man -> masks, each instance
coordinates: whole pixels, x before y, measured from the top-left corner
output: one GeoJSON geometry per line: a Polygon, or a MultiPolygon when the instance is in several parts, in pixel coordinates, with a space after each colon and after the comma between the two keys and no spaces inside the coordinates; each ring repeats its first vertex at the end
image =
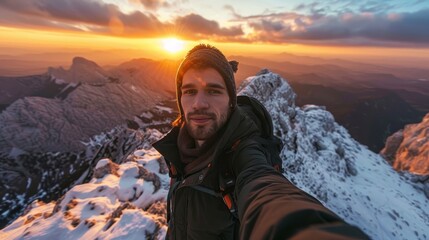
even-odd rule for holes
{"type": "Polygon", "coordinates": [[[167,239],[289,239],[350,239],[354,238],[367,239],[366,235],[358,229],[347,224],[333,213],[324,207],[315,199],[294,186],[268,163],[265,151],[261,145],[254,141],[244,141],[261,135],[260,130],[252,119],[246,116],[241,108],[237,106],[237,100],[234,73],[237,69],[237,62],[228,62],[223,54],[217,49],[208,45],[196,45],[187,55],[179,67],[176,79],[178,108],[180,113],[178,118],[173,124],[173,128],[164,138],[153,145],[164,157],[169,166],[172,179],[168,200],[168,219],[169,225],[167,239]],[[221,193],[219,176],[227,167],[235,177],[234,198],[229,199],[221,193]],[[233,211],[237,205],[238,215],[233,211]],[[226,157],[232,154],[230,149],[234,149],[232,157],[226,157]]]}

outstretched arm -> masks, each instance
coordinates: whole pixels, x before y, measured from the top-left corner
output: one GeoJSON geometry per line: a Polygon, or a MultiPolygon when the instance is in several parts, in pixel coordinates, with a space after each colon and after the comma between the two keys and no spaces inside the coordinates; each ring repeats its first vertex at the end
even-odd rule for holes
{"type": "Polygon", "coordinates": [[[358,228],[346,223],[334,213],[327,209],[316,199],[296,187],[267,163],[262,149],[256,144],[252,144],[238,150],[233,165],[233,170],[237,177],[235,189],[240,223],[240,239],[368,239],[368,237],[358,228]]]}

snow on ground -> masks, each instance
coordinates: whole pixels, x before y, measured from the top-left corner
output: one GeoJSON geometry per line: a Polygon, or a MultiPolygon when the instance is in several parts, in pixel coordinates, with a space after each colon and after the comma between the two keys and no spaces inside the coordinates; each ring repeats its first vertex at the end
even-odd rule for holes
{"type": "MultiPolygon", "coordinates": [[[[379,155],[372,152],[351,138],[347,131],[335,122],[333,116],[322,107],[312,105],[299,108],[295,106],[295,94],[288,84],[277,75],[265,70],[257,76],[247,79],[240,93],[258,98],[267,108],[272,116],[276,135],[280,136],[284,144],[281,154],[286,177],[300,188],[319,199],[323,204],[348,222],[359,227],[373,239],[429,239],[429,202],[421,189],[395,171],[379,155]]],[[[125,163],[118,165],[106,159],[99,162],[94,171],[93,179],[88,183],[76,186],[66,193],[64,197],[55,203],[44,204],[34,202],[26,215],[19,218],[0,232],[0,239],[145,239],[163,239],[166,232],[165,216],[166,212],[165,203],[169,180],[165,163],[159,153],[145,143],[145,147],[136,150],[128,157],[125,163]]],[[[149,136],[145,139],[159,139],[162,135],[157,131],[148,131],[149,136]]]]}
{"type": "Polygon", "coordinates": [[[266,106],[272,117],[276,133],[283,140],[284,146],[281,154],[285,171],[285,176],[300,188],[317,198],[327,207],[336,213],[348,222],[359,227],[373,239],[429,239],[429,202],[423,191],[415,188],[413,183],[403,177],[397,172],[379,155],[372,152],[351,138],[346,129],[336,123],[333,116],[322,107],[310,105],[299,108],[295,106],[295,95],[289,85],[279,75],[263,70],[259,75],[246,80],[247,84],[238,94],[256,97],[266,106]]]}
{"type": "Polygon", "coordinates": [[[294,161],[301,159],[301,171],[290,171],[285,176],[292,176],[297,185],[306,191],[311,193],[348,222],[358,226],[374,239],[425,239],[429,237],[426,233],[429,226],[428,200],[424,194],[416,189],[379,156],[353,140],[344,129],[332,121],[322,120],[321,116],[333,119],[324,109],[313,109],[307,112],[302,120],[306,121],[306,131],[298,132],[298,141],[310,141],[306,143],[299,142],[299,146],[306,147],[300,153],[294,156],[292,161],[286,161],[286,169],[295,164],[294,161]]]}
{"type": "Polygon", "coordinates": [[[94,176],[89,183],[75,186],[69,191],[59,201],[46,204],[37,201],[33,202],[25,215],[19,218],[0,232],[0,239],[116,239],[120,238],[127,239],[164,239],[166,231],[165,214],[165,202],[168,189],[169,178],[164,164],[161,160],[161,156],[155,151],[141,149],[128,158],[128,162],[118,165],[106,158],[99,161],[94,171],[94,176]]]}

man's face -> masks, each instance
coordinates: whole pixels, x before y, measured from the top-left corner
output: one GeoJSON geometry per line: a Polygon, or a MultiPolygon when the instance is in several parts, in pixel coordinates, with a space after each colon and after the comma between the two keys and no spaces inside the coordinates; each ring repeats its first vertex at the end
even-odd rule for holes
{"type": "Polygon", "coordinates": [[[221,75],[214,68],[196,69],[190,68],[183,76],[181,91],[181,103],[185,117],[185,121],[188,132],[196,141],[204,141],[212,136],[224,125],[227,120],[229,112],[229,97],[225,83],[221,75]]]}

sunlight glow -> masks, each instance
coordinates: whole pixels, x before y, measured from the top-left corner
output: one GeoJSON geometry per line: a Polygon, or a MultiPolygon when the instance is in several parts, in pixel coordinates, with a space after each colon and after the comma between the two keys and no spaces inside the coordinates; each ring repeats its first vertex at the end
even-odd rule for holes
{"type": "Polygon", "coordinates": [[[170,53],[176,53],[182,50],[183,50],[184,46],[184,41],[174,38],[165,38],[167,39],[163,39],[162,42],[164,49],[165,50],[170,53]]]}

